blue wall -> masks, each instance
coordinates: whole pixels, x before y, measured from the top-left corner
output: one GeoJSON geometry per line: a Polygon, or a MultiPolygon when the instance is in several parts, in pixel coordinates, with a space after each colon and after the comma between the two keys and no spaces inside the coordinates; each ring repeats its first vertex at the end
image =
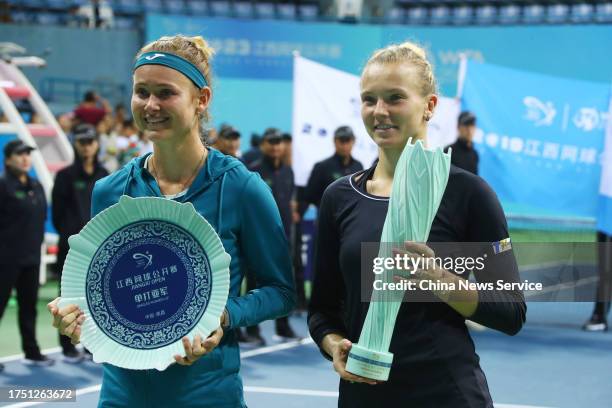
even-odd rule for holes
{"type": "MultiPolygon", "coordinates": [[[[64,27],[2,24],[0,28],[0,42],[12,42],[26,48],[29,55],[40,55],[48,48],[52,53],[44,57],[47,62],[47,66],[43,68],[23,68],[24,72],[35,87],[39,89],[41,78],[58,78],[113,83],[127,86],[127,90],[131,90],[131,72],[132,60],[142,41],[139,34],[136,30],[88,30],[64,27]]],[[[55,112],[69,110],[74,106],[53,106],[55,112]]],[[[110,102],[122,102],[118,100],[110,102]]]]}

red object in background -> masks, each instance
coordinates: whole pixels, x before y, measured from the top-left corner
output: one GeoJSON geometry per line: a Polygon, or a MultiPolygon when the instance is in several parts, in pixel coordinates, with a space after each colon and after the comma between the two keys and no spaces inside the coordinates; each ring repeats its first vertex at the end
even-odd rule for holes
{"type": "Polygon", "coordinates": [[[30,96],[30,92],[26,87],[22,87],[12,86],[10,87],[4,87],[4,89],[8,96],[12,99],[24,99],[29,97],[30,96]]]}
{"type": "Polygon", "coordinates": [[[58,245],[49,245],[47,248],[47,254],[50,255],[57,255],[59,250],[58,245]]]}

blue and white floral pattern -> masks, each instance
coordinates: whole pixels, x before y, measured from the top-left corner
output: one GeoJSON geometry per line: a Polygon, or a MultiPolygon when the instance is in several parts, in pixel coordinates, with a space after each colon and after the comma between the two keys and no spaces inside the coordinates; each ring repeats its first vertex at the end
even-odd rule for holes
{"type": "Polygon", "coordinates": [[[127,225],[110,235],[97,250],[90,263],[86,281],[86,298],[91,315],[97,325],[108,337],[122,345],[135,349],[156,349],[177,341],[190,332],[200,320],[209,303],[212,289],[212,275],[208,255],[197,239],[181,227],[171,222],[159,220],[146,220],[127,225]],[[143,245],[163,247],[175,254],[187,276],[186,293],[184,299],[172,299],[172,304],[181,303],[177,311],[152,324],[132,321],[119,312],[111,296],[113,271],[122,257],[135,251],[143,245]]]}

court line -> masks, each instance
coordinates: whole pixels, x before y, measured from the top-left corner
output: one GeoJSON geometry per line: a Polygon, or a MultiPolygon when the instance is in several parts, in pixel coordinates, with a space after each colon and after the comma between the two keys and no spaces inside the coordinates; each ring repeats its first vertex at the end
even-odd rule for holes
{"type": "Polygon", "coordinates": [[[259,355],[292,348],[303,345],[314,343],[314,341],[309,337],[300,340],[287,342],[274,345],[241,352],[241,359],[248,358],[259,355]]]}
{"type": "MultiPolygon", "coordinates": [[[[332,397],[337,398],[340,394],[337,392],[316,390],[302,389],[280,388],[250,386],[244,386],[244,391],[246,392],[291,395],[311,396],[326,397],[332,397]]],[[[550,408],[552,407],[547,407],[527,405],[505,404],[499,404],[495,403],[495,408],[550,408]]]]}
{"type": "MultiPolygon", "coordinates": [[[[4,357],[0,357],[0,363],[2,363],[14,361],[19,360],[24,358],[24,354],[20,352],[20,354],[11,355],[4,357]]],[[[52,354],[61,352],[61,347],[52,347],[54,348],[49,348],[41,350],[42,355],[43,354],[52,354]]]]}
{"type": "Polygon", "coordinates": [[[540,263],[523,265],[523,266],[519,265],[518,268],[520,273],[526,272],[537,271],[537,270],[555,268],[569,266],[573,267],[576,266],[591,266],[591,264],[583,262],[584,263],[569,261],[549,261],[540,263]]]}
{"type": "MultiPolygon", "coordinates": [[[[275,351],[287,349],[302,345],[313,343],[312,339],[309,337],[300,340],[277,344],[278,345],[268,346],[246,351],[241,353],[241,358],[246,358],[275,351]]],[[[0,363],[4,363],[19,360],[24,358],[24,353],[12,355],[4,357],[0,357],[0,363]]],[[[61,352],[61,347],[54,347],[52,348],[44,349],[40,352],[44,354],[53,354],[61,352]]]]}
{"type": "MultiPolygon", "coordinates": [[[[247,351],[241,354],[241,360],[259,355],[266,354],[278,351],[292,348],[313,343],[313,339],[309,337],[300,340],[283,343],[247,351]]],[[[100,391],[101,387],[101,383],[97,385],[91,386],[77,390],[76,393],[77,397],[86,394],[100,391]]],[[[34,406],[46,403],[41,401],[39,402],[25,402],[4,406],[1,408],[20,408],[34,406]]],[[[19,359],[23,357],[23,354],[11,356],[5,358],[12,358],[5,361],[11,361],[19,359]]],[[[51,353],[53,350],[58,352],[62,349],[58,347],[56,348],[42,350],[46,353],[51,353]]],[[[256,388],[263,388],[261,387],[253,387],[256,388]]]]}
{"type": "Polygon", "coordinates": [[[599,276],[595,276],[593,277],[580,279],[573,282],[562,283],[546,287],[539,291],[535,290],[531,291],[525,291],[524,295],[526,299],[549,293],[554,293],[559,292],[566,289],[574,289],[586,285],[598,282],[599,280],[599,276]]]}
{"type": "MultiPolygon", "coordinates": [[[[286,395],[295,395],[334,398],[338,398],[338,392],[317,390],[266,387],[250,386],[244,386],[244,392],[273,394],[286,395]]],[[[241,354],[241,359],[288,349],[313,343],[313,339],[309,337],[301,340],[278,344],[247,351],[241,354]]],[[[76,392],[77,397],[87,394],[101,391],[101,384],[91,386],[79,389],[76,392]]],[[[528,405],[501,404],[495,404],[495,408],[551,408],[549,407],[536,406],[528,405]]],[[[44,404],[46,402],[24,402],[5,406],[2,408],[22,408],[44,404]]],[[[54,349],[47,349],[43,351],[49,352],[54,349]]]]}
{"type": "Polygon", "coordinates": [[[495,403],[494,406],[496,408],[554,408],[552,407],[537,406],[527,405],[505,404],[499,404],[495,403]]]}
{"type": "Polygon", "coordinates": [[[290,395],[311,396],[326,397],[330,397],[337,398],[339,394],[338,392],[330,391],[326,391],[303,389],[277,388],[268,387],[248,386],[244,386],[244,392],[261,393],[273,394],[290,395]]]}

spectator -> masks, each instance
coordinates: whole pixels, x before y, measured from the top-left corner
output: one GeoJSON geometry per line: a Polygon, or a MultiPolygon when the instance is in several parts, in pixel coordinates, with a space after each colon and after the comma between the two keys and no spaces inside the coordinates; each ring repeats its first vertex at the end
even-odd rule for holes
{"type": "Polygon", "coordinates": [[[254,133],[252,133],[250,141],[250,149],[242,155],[242,160],[247,167],[254,162],[261,158],[261,152],[259,148],[261,140],[260,136],[254,133]]]}
{"type": "Polygon", "coordinates": [[[478,173],[478,165],[479,159],[477,151],[473,148],[473,139],[476,129],[476,116],[472,113],[468,111],[463,111],[458,118],[458,140],[454,143],[444,148],[446,152],[450,146],[452,150],[451,162],[456,166],[477,175],[478,173]]]}
{"type": "Polygon", "coordinates": [[[322,161],[315,164],[308,180],[304,193],[305,199],[308,203],[312,203],[318,208],[325,189],[338,178],[352,174],[363,169],[363,164],[352,157],[351,153],[355,143],[355,137],[352,130],[349,126],[340,126],[334,133],[334,143],[335,151],[334,155],[322,161]]]}
{"type": "Polygon", "coordinates": [[[80,6],[76,12],[76,16],[81,18],[79,19],[84,22],[86,27],[91,28],[103,28],[107,29],[113,27],[113,21],[114,17],[113,10],[106,0],[90,0],[89,4],[84,4],[80,6]]]}
{"type": "Polygon", "coordinates": [[[114,129],[114,124],[111,116],[107,115],[98,125],[96,129],[100,146],[99,149],[99,158],[100,162],[107,171],[112,173],[120,167],[119,158],[119,137],[114,129]]]}
{"type": "Polygon", "coordinates": [[[114,126],[121,126],[125,121],[129,119],[127,114],[126,109],[123,103],[119,103],[115,105],[114,116],[114,126]]]}
{"type": "Polygon", "coordinates": [[[283,164],[291,168],[292,168],[292,135],[289,133],[283,133],[282,136],[283,151],[283,155],[282,160],[283,164]]]}
{"type": "Polygon", "coordinates": [[[240,140],[241,134],[234,128],[230,126],[227,126],[220,131],[216,146],[218,150],[225,154],[230,155],[234,157],[239,157],[240,153],[240,140]]]}
{"type": "MultiPolygon", "coordinates": [[[[291,168],[283,164],[284,147],[282,143],[282,135],[278,129],[274,128],[269,128],[264,133],[261,145],[262,157],[258,160],[249,166],[249,170],[259,173],[261,177],[271,189],[274,199],[279,210],[285,234],[289,242],[291,237],[292,215],[291,202],[294,192],[294,176],[291,168]]],[[[276,335],[283,339],[295,339],[297,337],[290,325],[287,317],[276,319],[276,335]]],[[[254,289],[257,282],[251,277],[247,275],[247,289],[254,289]]],[[[247,328],[247,333],[252,336],[259,337],[259,330],[252,326],[247,328]]]]}
{"type": "Polygon", "coordinates": [[[203,138],[205,139],[203,139],[206,145],[209,146],[214,147],[217,142],[218,138],[218,134],[217,130],[213,127],[210,127],[204,131],[203,138]]]}
{"type": "Polygon", "coordinates": [[[84,99],[74,111],[75,120],[79,123],[88,123],[96,126],[107,114],[111,113],[111,108],[108,101],[96,94],[95,91],[89,90],[84,95],[84,99]]]}
{"type": "Polygon", "coordinates": [[[55,362],[41,353],[35,334],[37,312],[36,307],[38,297],[41,248],[44,238],[47,204],[44,191],[40,183],[28,175],[32,165],[31,152],[34,148],[19,140],[12,140],[5,145],[4,150],[5,173],[0,179],[0,270],[2,274],[0,281],[0,320],[3,315],[13,288],[17,291],[19,329],[26,363],[39,366],[49,366],[55,362]]]}
{"type": "MultiPolygon", "coordinates": [[[[91,197],[95,182],[109,174],[98,161],[99,142],[96,130],[91,124],[80,124],[73,131],[74,141],[75,159],[73,164],[63,169],[57,173],[52,193],[52,221],[59,234],[59,250],[57,256],[56,268],[57,274],[61,278],[64,263],[69,249],[68,240],[70,236],[78,233],[90,219],[91,197]]],[[[82,355],[71,342],[69,337],[60,335],[60,342],[65,362],[74,363],[82,361],[82,355]]]]}
{"type": "Polygon", "coordinates": [[[70,134],[73,127],[74,116],[74,112],[70,112],[59,115],[57,120],[59,125],[66,135],[70,134]]]}
{"type": "Polygon", "coordinates": [[[599,278],[597,287],[595,307],[589,320],[583,326],[583,330],[588,331],[598,331],[602,332],[608,330],[607,318],[610,308],[610,299],[612,292],[612,235],[609,235],[602,231],[597,231],[598,249],[598,270],[599,278]]]}
{"type": "Polygon", "coordinates": [[[127,164],[130,160],[139,155],[139,145],[138,147],[139,137],[138,130],[132,120],[126,120],[123,124],[122,128],[117,140],[118,154],[119,162],[121,166],[127,164]]]}

